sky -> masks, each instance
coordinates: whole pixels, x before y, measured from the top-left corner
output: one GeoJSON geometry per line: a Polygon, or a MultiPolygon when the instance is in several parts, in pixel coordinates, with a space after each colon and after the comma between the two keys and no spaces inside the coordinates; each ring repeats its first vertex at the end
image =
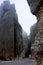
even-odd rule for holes
{"type": "MultiPolygon", "coordinates": [[[[22,27],[24,31],[26,31],[29,36],[30,33],[30,27],[37,22],[37,20],[36,16],[34,16],[31,12],[30,8],[27,2],[27,0],[10,0],[11,3],[15,4],[17,15],[18,13],[18,21],[22,27]]],[[[0,5],[1,3],[5,0],[0,0],[0,5]]]]}

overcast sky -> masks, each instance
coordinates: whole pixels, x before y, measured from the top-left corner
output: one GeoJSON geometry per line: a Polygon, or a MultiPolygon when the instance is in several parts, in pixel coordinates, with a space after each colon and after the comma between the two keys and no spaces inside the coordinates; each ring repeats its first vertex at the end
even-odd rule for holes
{"type": "MultiPolygon", "coordinates": [[[[37,22],[37,20],[35,16],[31,14],[33,13],[30,12],[30,10],[29,6],[26,0],[10,0],[10,2],[15,4],[16,9],[18,16],[18,20],[24,30],[25,31],[26,31],[29,36],[30,31],[30,27],[35,23],[37,22]]],[[[3,1],[5,0],[0,0],[0,5],[3,1]]]]}

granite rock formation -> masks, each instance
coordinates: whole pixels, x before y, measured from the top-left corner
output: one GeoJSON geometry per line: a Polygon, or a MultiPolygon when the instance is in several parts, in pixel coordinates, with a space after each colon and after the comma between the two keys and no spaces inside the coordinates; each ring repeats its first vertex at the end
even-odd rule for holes
{"type": "Polygon", "coordinates": [[[36,22],[35,24],[31,26],[30,31],[30,36],[29,40],[31,41],[31,44],[33,44],[35,39],[35,33],[36,35],[35,31],[36,27],[36,22]]]}
{"type": "Polygon", "coordinates": [[[32,13],[35,14],[36,14],[36,10],[39,8],[36,7],[38,7],[41,0],[36,1],[38,0],[27,0],[30,7],[32,13]]]}
{"type": "Polygon", "coordinates": [[[15,5],[12,4],[11,5],[9,1],[4,1],[4,2],[0,7],[0,56],[4,56],[3,57],[7,59],[5,60],[10,60],[14,59],[17,55],[21,53],[23,46],[22,33],[22,28],[18,22],[18,18],[16,12],[15,5]]]}
{"type": "Polygon", "coordinates": [[[36,24],[37,24],[36,27],[36,32],[34,44],[32,46],[34,56],[37,62],[37,65],[41,65],[39,64],[43,65],[42,63],[43,61],[43,0],[27,0],[30,7],[32,13],[37,16],[37,20],[38,20],[36,24]]]}
{"type": "Polygon", "coordinates": [[[9,10],[10,7],[9,6],[10,6],[10,2],[7,1],[8,2],[4,1],[4,3],[0,6],[0,56],[4,57],[4,58],[6,58],[7,60],[11,59],[11,56],[13,58],[14,57],[13,51],[14,52],[14,16],[12,15],[12,13],[11,13],[11,9],[9,10]],[[6,4],[8,4],[6,5],[6,4]],[[9,5],[7,6],[7,5],[9,5]]]}
{"type": "MultiPolygon", "coordinates": [[[[13,60],[21,58],[25,58],[25,53],[27,50],[28,46],[28,38],[27,33],[24,37],[23,34],[23,30],[21,26],[18,22],[18,17],[16,12],[15,5],[14,4],[10,4],[10,2],[9,1],[5,1],[1,4],[0,9],[0,60],[13,60]],[[25,48],[24,46],[25,43],[25,48]],[[24,39],[25,39],[25,40],[24,41],[24,39]],[[25,50],[26,50],[26,51],[25,51],[25,50]]],[[[25,31],[25,33],[26,33],[26,32],[25,31]]]]}

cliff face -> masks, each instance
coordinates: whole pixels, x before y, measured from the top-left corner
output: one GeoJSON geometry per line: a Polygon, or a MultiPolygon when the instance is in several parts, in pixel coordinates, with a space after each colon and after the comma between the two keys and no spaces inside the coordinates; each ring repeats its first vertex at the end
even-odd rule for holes
{"type": "Polygon", "coordinates": [[[23,32],[22,28],[18,22],[18,17],[16,12],[15,5],[9,3],[11,2],[7,1],[4,1],[2,5],[0,7],[0,61],[1,59],[4,60],[13,60],[19,58],[17,59],[25,57],[25,52],[27,51],[23,51],[28,49],[25,49],[25,47],[28,48],[28,37],[27,34],[24,38],[23,36],[23,34],[22,30],[23,32]],[[25,46],[24,48],[24,44],[26,44],[25,46]],[[25,41],[24,39],[25,37],[25,41]],[[23,55],[23,53],[24,53],[24,54],[23,55]]]}
{"type": "Polygon", "coordinates": [[[41,0],[36,1],[38,0],[27,0],[28,3],[30,7],[32,13],[35,14],[36,14],[37,7],[39,6],[41,0]]]}
{"type": "Polygon", "coordinates": [[[14,5],[11,5],[9,1],[4,1],[4,2],[0,8],[0,56],[2,56],[8,60],[10,60],[17,56],[20,52],[21,53],[23,47],[22,46],[23,42],[22,37],[22,29],[19,23],[18,24],[18,19],[14,5]]]}
{"type": "Polygon", "coordinates": [[[23,50],[23,41],[22,30],[22,26],[21,28],[20,24],[15,23],[14,26],[15,26],[14,29],[14,56],[18,58],[19,58],[21,54],[22,57],[21,53],[23,50]]]}
{"type": "MultiPolygon", "coordinates": [[[[29,2],[28,2],[30,6],[30,8],[33,14],[35,14],[37,17],[38,22],[37,20],[36,32],[34,44],[32,46],[33,53],[36,59],[37,63],[37,65],[38,65],[42,64],[43,65],[42,62],[43,62],[43,0],[37,0],[39,1],[35,0],[34,1],[35,1],[34,3],[33,1],[33,0],[31,0],[30,4],[29,2]],[[33,5],[35,5],[35,3],[39,4],[38,5],[38,6],[36,4],[35,8],[36,6],[37,8],[36,7],[34,10],[34,6],[33,6],[30,5],[33,3],[33,5]],[[32,11],[33,8],[34,11],[32,11]],[[37,2],[40,1],[39,3],[37,2]]],[[[30,0],[28,0],[28,1],[29,1],[30,0]]]]}
{"type": "MultiPolygon", "coordinates": [[[[13,55],[14,49],[14,17],[8,8],[5,2],[4,2],[0,8],[0,47],[1,45],[0,52],[0,56],[2,56],[7,59],[9,59],[10,56],[14,57],[14,53],[13,55]]],[[[9,4],[11,3],[6,3],[10,6],[9,4]]]]}
{"type": "Polygon", "coordinates": [[[31,26],[30,31],[30,38],[31,44],[33,44],[35,39],[36,31],[35,33],[36,26],[36,22],[35,24],[31,26]]]}

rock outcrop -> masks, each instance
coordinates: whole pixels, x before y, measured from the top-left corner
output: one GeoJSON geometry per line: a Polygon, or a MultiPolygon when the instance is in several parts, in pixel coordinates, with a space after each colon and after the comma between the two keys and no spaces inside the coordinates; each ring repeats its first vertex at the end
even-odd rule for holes
{"type": "Polygon", "coordinates": [[[9,1],[5,1],[1,4],[0,9],[0,60],[13,60],[21,58],[25,58],[25,53],[27,50],[28,46],[28,38],[27,33],[24,37],[23,33],[23,30],[19,23],[18,22],[18,17],[16,12],[15,5],[14,4],[10,4],[10,2],[9,1]],[[25,48],[24,46],[25,43],[25,48]],[[25,39],[25,40],[24,41],[24,39],[25,39]],[[24,53],[24,54],[23,55],[23,53],[24,53]],[[26,50],[26,51],[25,51],[25,50],[26,50]]]}
{"type": "Polygon", "coordinates": [[[36,27],[36,32],[34,44],[32,46],[33,53],[35,58],[37,62],[37,65],[38,65],[42,64],[43,65],[42,62],[43,62],[43,0],[27,0],[30,7],[32,13],[37,16],[37,20],[38,20],[36,24],[37,24],[36,27]]]}
{"type": "Polygon", "coordinates": [[[35,39],[35,37],[36,31],[35,33],[36,27],[36,22],[35,24],[31,26],[30,31],[30,38],[31,44],[33,44],[35,39]]]}
{"type": "Polygon", "coordinates": [[[36,14],[36,10],[37,10],[41,0],[36,1],[38,0],[27,0],[30,7],[32,13],[35,14],[36,14]]]}
{"type": "Polygon", "coordinates": [[[17,54],[18,56],[21,52],[23,48],[23,44],[22,35],[22,28],[18,22],[18,18],[16,12],[15,7],[12,3],[11,5],[9,1],[4,1],[4,2],[0,7],[0,56],[4,56],[3,57],[7,59],[5,60],[11,60],[15,58],[16,56],[17,58],[17,54]]]}

